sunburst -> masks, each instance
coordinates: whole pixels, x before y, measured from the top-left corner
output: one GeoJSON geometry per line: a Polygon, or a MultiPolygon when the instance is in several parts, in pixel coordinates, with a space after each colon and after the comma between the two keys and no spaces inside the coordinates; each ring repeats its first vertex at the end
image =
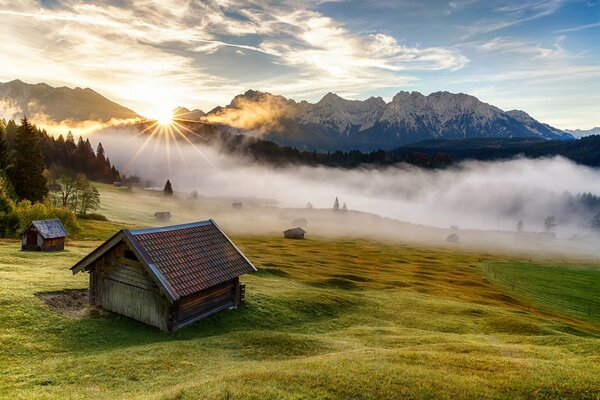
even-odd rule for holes
{"type": "Polygon", "coordinates": [[[147,125],[126,142],[129,142],[141,136],[147,136],[136,152],[125,166],[124,171],[129,171],[146,147],[154,140],[154,148],[152,154],[153,161],[157,158],[160,149],[163,149],[165,158],[167,162],[168,175],[171,175],[171,161],[173,149],[175,147],[177,156],[182,160],[187,163],[180,141],[189,146],[206,162],[212,167],[217,168],[195,143],[189,139],[191,135],[206,141],[206,138],[184,125],[191,120],[180,118],[176,118],[180,115],[175,116],[172,111],[157,111],[152,113],[153,118],[146,120],[143,124],[147,125]]]}

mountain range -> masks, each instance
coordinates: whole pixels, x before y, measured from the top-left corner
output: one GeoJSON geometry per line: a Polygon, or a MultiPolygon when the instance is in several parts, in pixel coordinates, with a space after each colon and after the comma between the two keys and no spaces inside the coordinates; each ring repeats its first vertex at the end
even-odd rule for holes
{"type": "Polygon", "coordinates": [[[75,122],[90,121],[88,120],[107,122],[114,118],[119,119],[142,118],[137,113],[110,100],[89,88],[83,88],[53,87],[44,83],[34,84],[25,83],[19,80],[15,80],[5,83],[0,83],[0,117],[19,119],[23,116],[45,118],[57,122],[69,120],[75,122]]]}
{"type": "MultiPolygon", "coordinates": [[[[540,138],[546,140],[569,140],[574,138],[570,133],[557,129],[536,120],[522,110],[504,111],[492,105],[482,102],[473,96],[461,93],[437,92],[427,95],[416,92],[399,92],[388,103],[380,97],[372,97],[362,101],[345,99],[333,93],[329,93],[316,103],[294,100],[264,92],[249,90],[243,94],[236,96],[226,107],[217,107],[207,113],[182,107],[174,109],[174,117],[186,120],[190,123],[208,124],[229,132],[257,135],[278,144],[305,150],[331,151],[355,149],[365,151],[380,149],[391,149],[407,144],[434,139],[505,138],[540,138]]],[[[23,114],[31,115],[39,112],[56,121],[69,120],[73,121],[94,120],[108,121],[112,118],[142,118],[137,113],[105,98],[91,89],[59,87],[55,88],[43,83],[33,85],[16,80],[0,85],[0,106],[4,108],[11,107],[23,114]]]]}
{"type": "Polygon", "coordinates": [[[593,135],[600,135],[600,127],[594,127],[594,128],[587,130],[576,129],[574,130],[566,130],[564,131],[570,134],[576,138],[580,138],[593,135]]]}
{"type": "Polygon", "coordinates": [[[204,118],[209,121],[219,119],[212,116],[219,116],[226,120],[228,114],[235,117],[235,113],[250,110],[276,108],[279,112],[274,116],[278,123],[254,127],[264,131],[264,137],[277,143],[302,149],[333,150],[343,150],[356,149],[366,151],[378,149],[390,149],[406,144],[432,139],[501,138],[531,137],[552,140],[569,140],[574,138],[570,134],[536,120],[523,111],[515,110],[505,112],[470,95],[438,92],[426,96],[416,92],[398,92],[389,103],[378,97],[372,97],[364,101],[348,100],[332,93],[325,95],[318,103],[299,102],[262,92],[248,91],[242,95],[236,96],[229,106],[211,111],[204,118]]]}

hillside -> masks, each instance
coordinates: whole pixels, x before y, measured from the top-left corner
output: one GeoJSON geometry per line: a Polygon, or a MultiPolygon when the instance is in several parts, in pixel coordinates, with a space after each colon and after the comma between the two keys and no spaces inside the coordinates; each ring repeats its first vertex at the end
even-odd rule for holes
{"type": "Polygon", "coordinates": [[[227,199],[175,197],[166,202],[161,194],[99,185],[103,199],[102,212],[121,223],[82,221],[83,231],[77,239],[68,240],[66,251],[50,254],[21,252],[18,240],[0,240],[0,279],[4,282],[0,322],[0,398],[188,399],[295,399],[306,398],[341,399],[356,398],[389,399],[413,398],[568,399],[597,399],[600,371],[597,355],[600,351],[600,306],[594,284],[582,285],[581,280],[598,281],[600,264],[596,261],[558,257],[509,255],[446,244],[425,245],[412,242],[311,235],[304,241],[285,240],[278,234],[236,233],[231,238],[258,268],[258,273],[241,278],[247,285],[246,304],[238,310],[220,313],[174,333],[166,333],[112,313],[91,311],[85,307],[88,276],[71,274],[68,268],[120,228],[152,224],[151,211],[171,205],[175,218],[204,218],[208,214],[226,219],[225,226],[247,228],[264,223],[259,209],[277,219],[293,218],[293,214],[249,202],[233,217],[227,199]],[[551,276],[562,284],[554,287],[540,277],[551,276]],[[579,304],[589,307],[589,313],[577,311],[579,304]]]}
{"type": "Polygon", "coordinates": [[[117,119],[142,118],[137,113],[114,102],[109,100],[90,88],[83,88],[53,87],[44,83],[30,84],[17,80],[4,83],[0,83],[0,104],[4,109],[0,109],[0,114],[8,119],[18,119],[25,115],[31,117],[40,114],[45,116],[51,120],[58,122],[68,120],[75,122],[92,120],[97,121],[108,121],[113,118],[117,119]]]}
{"type": "Polygon", "coordinates": [[[130,320],[111,314],[90,314],[83,308],[69,308],[68,303],[50,311],[43,299],[56,307],[51,298],[62,291],[74,297],[88,284],[85,276],[72,277],[68,268],[99,243],[70,241],[67,252],[54,255],[19,254],[17,242],[0,242],[0,275],[5,282],[3,306],[0,312],[2,343],[0,354],[3,366],[0,397],[29,399],[70,397],[104,399],[136,398],[277,399],[317,398],[340,399],[367,397],[375,399],[416,398],[593,398],[600,381],[600,368],[595,360],[600,349],[598,329],[579,322],[536,311],[485,279],[476,266],[481,258],[490,259],[489,255],[360,241],[310,239],[303,242],[286,242],[277,236],[238,236],[233,239],[258,267],[260,272],[242,279],[247,283],[247,304],[239,310],[219,314],[171,335],[130,320]]]}
{"type": "Polygon", "coordinates": [[[492,139],[478,138],[452,141],[448,140],[429,140],[400,147],[390,152],[396,157],[401,158],[416,152],[432,155],[438,153],[443,153],[449,156],[453,161],[472,160],[490,160],[507,159],[519,156],[523,156],[532,158],[560,156],[570,159],[577,163],[590,166],[600,166],[600,135],[593,135],[576,140],[568,141],[547,141],[536,138],[492,139]]]}

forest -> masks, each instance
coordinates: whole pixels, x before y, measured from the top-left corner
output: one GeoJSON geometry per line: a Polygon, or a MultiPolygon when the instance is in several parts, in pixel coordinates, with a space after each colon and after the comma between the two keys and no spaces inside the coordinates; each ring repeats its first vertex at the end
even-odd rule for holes
{"type": "Polygon", "coordinates": [[[77,142],[70,131],[65,138],[61,135],[56,138],[32,124],[24,117],[19,124],[12,120],[0,120],[0,237],[14,236],[32,220],[59,217],[70,232],[75,233],[78,229],[76,216],[89,218],[91,212],[98,208],[100,201],[98,190],[88,181],[112,182],[120,179],[120,173],[110,162],[100,142],[95,152],[89,140],[79,137],[77,142]]]}

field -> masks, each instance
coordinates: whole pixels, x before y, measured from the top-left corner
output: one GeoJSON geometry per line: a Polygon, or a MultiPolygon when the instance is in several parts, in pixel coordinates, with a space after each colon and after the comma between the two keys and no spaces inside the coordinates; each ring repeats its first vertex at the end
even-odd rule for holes
{"type": "MultiPolygon", "coordinates": [[[[67,251],[51,254],[21,253],[17,241],[0,241],[0,398],[255,399],[546,398],[600,399],[600,323],[597,313],[573,313],[573,305],[598,305],[600,262],[511,255],[447,246],[425,246],[409,243],[318,236],[302,241],[283,240],[278,234],[235,234],[231,237],[260,271],[242,279],[247,285],[247,302],[240,310],[223,312],[170,335],[123,317],[53,304],[54,311],[42,300],[44,293],[86,288],[85,275],[72,276],[68,268],[124,223],[84,222],[80,239],[68,241],[67,251]],[[512,288],[514,280],[528,291],[512,288]]],[[[156,205],[127,200],[127,193],[106,189],[103,214],[135,226],[152,224],[147,212],[156,205]],[[131,207],[133,218],[127,219],[126,207],[131,207]]],[[[200,202],[204,213],[222,212],[207,199],[200,202]]]]}

